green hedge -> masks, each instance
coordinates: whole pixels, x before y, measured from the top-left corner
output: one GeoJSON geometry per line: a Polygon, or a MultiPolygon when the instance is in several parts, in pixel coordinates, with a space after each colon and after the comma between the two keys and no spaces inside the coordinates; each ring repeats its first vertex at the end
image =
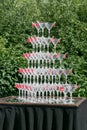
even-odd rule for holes
{"type": "Polygon", "coordinates": [[[58,0],[52,0],[48,3],[39,2],[33,1],[34,2],[28,1],[22,2],[22,0],[20,0],[20,2],[16,0],[5,0],[0,3],[0,97],[4,96],[13,95],[17,94],[18,91],[14,88],[14,84],[17,82],[22,82],[22,75],[19,75],[17,71],[19,67],[27,67],[27,62],[21,56],[24,52],[28,52],[31,51],[31,46],[27,45],[26,40],[29,36],[34,35],[36,34],[36,30],[31,28],[31,23],[36,21],[37,20],[42,21],[46,21],[51,22],[56,21],[56,28],[52,29],[51,34],[52,36],[57,37],[61,37],[61,41],[60,48],[58,45],[57,50],[58,52],[67,53],[68,57],[67,58],[64,62],[65,67],[73,68],[73,73],[74,73],[70,78],[70,83],[76,83],[79,85],[79,89],[74,93],[74,96],[82,96],[87,97],[87,42],[87,17],[86,1],[84,0],[81,4],[81,0],[74,0],[70,4],[70,1],[68,0],[63,3],[62,1],[58,0]]]}

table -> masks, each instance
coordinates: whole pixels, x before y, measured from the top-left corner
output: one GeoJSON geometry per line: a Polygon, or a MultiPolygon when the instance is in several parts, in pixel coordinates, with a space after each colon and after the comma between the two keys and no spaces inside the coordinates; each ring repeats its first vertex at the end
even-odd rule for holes
{"type": "Polygon", "coordinates": [[[2,103],[0,101],[0,130],[87,130],[87,99],[86,99],[78,106],[67,106],[53,105],[45,104],[47,105],[37,104],[39,105],[33,104],[22,104],[2,103]]]}

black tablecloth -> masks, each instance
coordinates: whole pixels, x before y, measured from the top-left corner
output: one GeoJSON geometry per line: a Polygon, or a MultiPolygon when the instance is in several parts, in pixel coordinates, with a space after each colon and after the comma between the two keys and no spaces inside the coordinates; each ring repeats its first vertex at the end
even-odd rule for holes
{"type": "Polygon", "coordinates": [[[86,100],[78,107],[69,107],[51,106],[46,106],[24,105],[7,105],[3,104],[2,106],[0,103],[0,130],[87,130],[87,100],[86,100]]]}

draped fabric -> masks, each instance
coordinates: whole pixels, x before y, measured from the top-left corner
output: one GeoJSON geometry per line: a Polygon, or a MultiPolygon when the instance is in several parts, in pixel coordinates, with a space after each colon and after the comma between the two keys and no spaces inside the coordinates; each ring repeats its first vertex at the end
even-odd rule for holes
{"type": "Polygon", "coordinates": [[[2,105],[0,103],[0,130],[87,130],[87,100],[86,100],[78,107],[68,107],[50,106],[43,106],[21,105],[2,105]]]}

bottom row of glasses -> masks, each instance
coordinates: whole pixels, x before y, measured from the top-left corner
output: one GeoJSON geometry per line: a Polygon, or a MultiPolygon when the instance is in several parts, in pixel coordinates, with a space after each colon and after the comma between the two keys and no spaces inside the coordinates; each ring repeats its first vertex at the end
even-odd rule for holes
{"type": "Polygon", "coordinates": [[[15,83],[15,87],[19,90],[19,94],[18,99],[20,101],[26,102],[39,103],[74,103],[74,101],[72,97],[72,94],[74,90],[78,88],[78,85],[74,84],[75,85],[66,84],[62,85],[64,84],[51,85],[53,84],[48,85],[50,84],[43,84],[39,85],[41,84],[36,85],[32,84],[32,86],[30,85],[17,83],[16,85],[15,83]],[[70,97],[68,100],[67,95],[69,92],[70,97]]]}

